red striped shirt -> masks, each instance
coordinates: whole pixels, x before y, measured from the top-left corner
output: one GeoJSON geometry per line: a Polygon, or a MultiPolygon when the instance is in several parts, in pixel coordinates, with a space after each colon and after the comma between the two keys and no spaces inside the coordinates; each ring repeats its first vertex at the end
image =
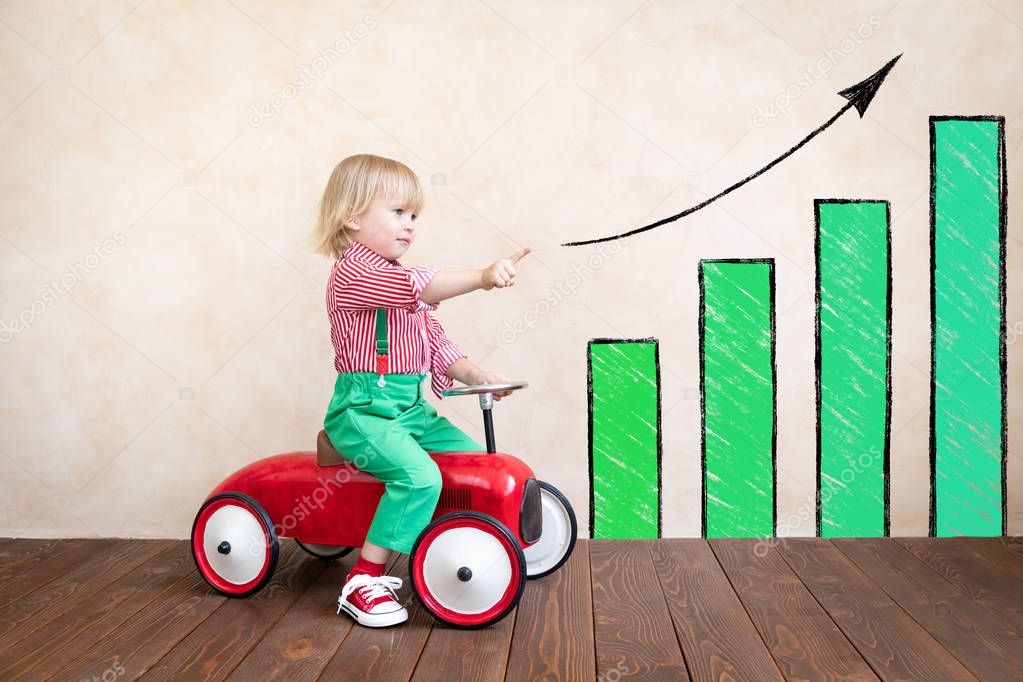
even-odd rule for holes
{"type": "Polygon", "coordinates": [[[447,337],[440,323],[430,312],[437,309],[437,305],[421,301],[420,295],[436,273],[437,269],[424,266],[405,268],[396,261],[389,261],[361,243],[352,242],[333,265],[327,287],[326,300],[335,355],[335,368],[338,373],[355,372],[376,372],[376,308],[386,308],[389,349],[388,373],[424,374],[428,372],[432,375],[431,387],[437,398],[442,399],[441,391],[451,387],[454,381],[444,373],[450,365],[466,353],[447,337]]]}

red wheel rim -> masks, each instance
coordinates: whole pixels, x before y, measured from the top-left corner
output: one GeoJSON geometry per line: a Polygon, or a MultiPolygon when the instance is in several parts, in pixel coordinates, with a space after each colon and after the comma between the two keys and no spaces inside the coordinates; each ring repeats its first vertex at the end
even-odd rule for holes
{"type": "Polygon", "coordinates": [[[412,569],[414,583],[418,587],[417,592],[427,609],[443,620],[461,626],[478,626],[499,618],[512,606],[517,599],[523,578],[523,569],[519,562],[517,554],[518,547],[514,539],[503,533],[493,523],[479,517],[461,517],[435,525],[427,530],[417,543],[412,569]],[[427,585],[424,567],[431,548],[436,540],[447,531],[461,528],[471,528],[483,531],[498,541],[507,556],[511,571],[511,576],[500,598],[490,607],[478,613],[465,613],[448,608],[436,598],[427,585]]]}
{"type": "Polygon", "coordinates": [[[267,574],[272,558],[272,540],[266,527],[256,510],[242,500],[232,497],[222,497],[214,500],[202,508],[194,524],[195,530],[192,537],[192,551],[200,570],[206,580],[218,590],[227,594],[242,594],[255,588],[267,574]],[[254,578],[242,584],[232,582],[223,577],[211,564],[207,555],[205,543],[208,522],[215,513],[226,507],[236,507],[242,509],[256,521],[261,531],[264,554],[263,562],[254,578]]]}

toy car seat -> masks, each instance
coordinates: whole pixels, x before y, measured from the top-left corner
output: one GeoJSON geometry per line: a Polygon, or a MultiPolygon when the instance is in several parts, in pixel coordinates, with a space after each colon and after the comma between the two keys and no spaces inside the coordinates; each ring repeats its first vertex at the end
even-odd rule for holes
{"type": "Polygon", "coordinates": [[[321,429],[317,436],[316,453],[318,466],[325,467],[337,466],[347,463],[348,460],[338,453],[331,443],[327,435],[325,430],[321,429]]]}

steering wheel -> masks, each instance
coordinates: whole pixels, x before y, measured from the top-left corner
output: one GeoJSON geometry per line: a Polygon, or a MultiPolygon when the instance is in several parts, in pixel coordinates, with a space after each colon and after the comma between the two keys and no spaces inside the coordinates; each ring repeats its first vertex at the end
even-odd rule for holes
{"type": "Polygon", "coordinates": [[[522,389],[528,387],[528,382],[524,381],[512,381],[505,383],[470,385],[442,391],[442,396],[451,396],[474,395],[492,393],[503,391],[512,391],[522,389]]]}
{"type": "Polygon", "coordinates": [[[492,409],[495,401],[493,393],[500,391],[514,391],[528,387],[528,381],[510,381],[505,383],[470,385],[442,391],[441,396],[453,396],[478,395],[483,417],[486,440],[487,452],[492,453],[496,452],[492,415],[492,409]]]}

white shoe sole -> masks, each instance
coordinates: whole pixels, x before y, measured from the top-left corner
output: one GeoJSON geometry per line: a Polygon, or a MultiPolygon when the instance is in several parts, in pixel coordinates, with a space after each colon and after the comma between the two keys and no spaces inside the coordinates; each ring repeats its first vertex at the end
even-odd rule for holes
{"type": "Polygon", "coordinates": [[[338,602],[340,611],[344,612],[353,618],[358,624],[369,627],[385,627],[402,623],[408,619],[408,611],[403,607],[394,611],[386,613],[370,614],[363,612],[349,605],[347,601],[342,602],[339,598],[338,602]]]}

